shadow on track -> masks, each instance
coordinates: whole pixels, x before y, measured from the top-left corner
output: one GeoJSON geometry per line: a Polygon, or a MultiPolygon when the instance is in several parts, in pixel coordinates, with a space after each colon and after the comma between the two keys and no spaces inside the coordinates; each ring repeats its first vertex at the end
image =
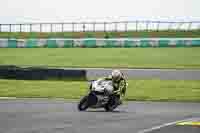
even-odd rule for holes
{"type": "Polygon", "coordinates": [[[108,112],[104,110],[88,110],[86,111],[82,111],[85,112],[97,113],[95,112],[102,113],[129,113],[127,111],[117,110],[113,110],[115,111],[108,112]]]}

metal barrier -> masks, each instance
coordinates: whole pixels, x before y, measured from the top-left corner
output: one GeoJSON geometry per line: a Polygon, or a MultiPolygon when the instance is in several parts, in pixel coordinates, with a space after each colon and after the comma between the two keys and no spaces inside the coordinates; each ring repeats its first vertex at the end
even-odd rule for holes
{"type": "Polygon", "coordinates": [[[177,22],[163,21],[121,21],[119,22],[81,22],[61,23],[29,23],[9,24],[0,24],[0,32],[93,32],[102,31],[106,32],[111,31],[116,31],[114,32],[122,31],[126,32],[129,31],[161,31],[165,30],[170,31],[185,31],[196,30],[200,30],[200,21],[177,22]]]}

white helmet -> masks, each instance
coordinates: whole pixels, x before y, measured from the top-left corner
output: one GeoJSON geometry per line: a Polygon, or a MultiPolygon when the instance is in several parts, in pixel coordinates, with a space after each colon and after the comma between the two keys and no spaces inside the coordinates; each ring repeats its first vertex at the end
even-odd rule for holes
{"type": "Polygon", "coordinates": [[[112,77],[113,81],[119,81],[121,79],[122,75],[122,73],[120,72],[121,71],[116,69],[112,71],[112,77]]]}

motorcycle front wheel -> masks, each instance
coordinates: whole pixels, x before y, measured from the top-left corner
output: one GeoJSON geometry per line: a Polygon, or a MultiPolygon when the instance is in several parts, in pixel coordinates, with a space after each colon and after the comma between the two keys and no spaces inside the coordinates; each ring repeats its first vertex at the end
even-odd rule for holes
{"type": "Polygon", "coordinates": [[[80,111],[84,111],[89,107],[88,100],[88,96],[84,96],[81,100],[78,105],[78,110],[80,111]]]}

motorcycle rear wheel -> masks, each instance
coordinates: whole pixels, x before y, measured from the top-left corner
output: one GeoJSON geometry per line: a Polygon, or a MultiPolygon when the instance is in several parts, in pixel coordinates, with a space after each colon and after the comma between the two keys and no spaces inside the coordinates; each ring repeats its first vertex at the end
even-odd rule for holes
{"type": "Polygon", "coordinates": [[[105,108],[104,106],[105,111],[110,112],[112,112],[116,107],[117,109],[118,103],[119,98],[115,96],[112,96],[109,101],[105,106],[105,108]]]}

